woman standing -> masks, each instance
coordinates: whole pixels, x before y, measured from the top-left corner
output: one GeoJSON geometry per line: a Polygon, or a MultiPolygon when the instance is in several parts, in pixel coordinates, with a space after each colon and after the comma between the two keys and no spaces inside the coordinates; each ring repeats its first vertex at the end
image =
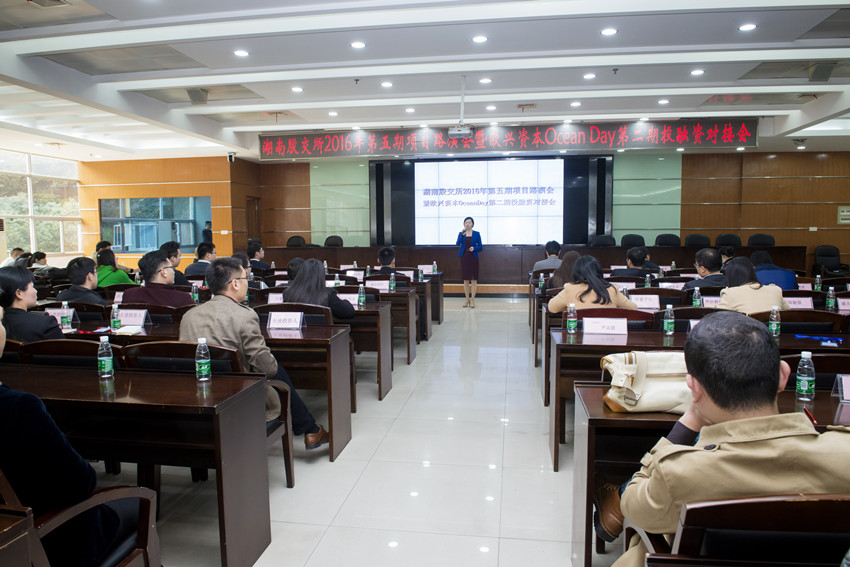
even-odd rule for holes
{"type": "Polygon", "coordinates": [[[466,217],[463,224],[465,228],[459,234],[457,240],[456,245],[460,247],[459,254],[461,265],[461,271],[464,287],[464,292],[466,300],[463,307],[475,307],[474,302],[477,289],[477,282],[479,269],[478,252],[482,250],[483,246],[479,232],[472,230],[475,220],[471,217],[466,217]]]}

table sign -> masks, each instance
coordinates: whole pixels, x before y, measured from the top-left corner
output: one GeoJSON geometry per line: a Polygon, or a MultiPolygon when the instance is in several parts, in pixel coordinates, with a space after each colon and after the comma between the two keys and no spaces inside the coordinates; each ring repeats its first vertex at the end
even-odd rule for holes
{"type": "Polygon", "coordinates": [[[700,320],[698,319],[692,319],[689,321],[690,325],[690,330],[694,330],[692,329],[698,324],[700,320]]]}
{"type": "Polygon", "coordinates": [[[351,276],[356,278],[358,282],[362,282],[364,277],[364,270],[352,270],[348,269],[350,270],[346,270],[346,275],[351,276]]]}
{"type": "Polygon", "coordinates": [[[303,322],[303,312],[270,312],[268,315],[268,320],[267,327],[269,330],[274,329],[301,329],[303,322]]]}
{"type": "Polygon", "coordinates": [[[275,280],[275,287],[283,286],[287,286],[288,284],[288,280],[275,280]]]}
{"type": "Polygon", "coordinates": [[[659,288],[672,289],[681,290],[684,286],[686,282],[667,282],[661,281],[657,284],[659,288]]]}
{"type": "Polygon", "coordinates": [[[397,270],[397,272],[408,277],[411,281],[415,279],[415,272],[412,270],[397,270]]]}
{"type": "Polygon", "coordinates": [[[282,339],[298,339],[303,338],[303,334],[300,329],[268,329],[267,332],[269,338],[282,339]]]}
{"type": "Polygon", "coordinates": [[[634,294],[630,296],[631,301],[640,309],[660,309],[660,297],[657,295],[648,295],[634,294]]]}
{"type": "Polygon", "coordinates": [[[611,318],[589,317],[582,319],[583,329],[584,334],[603,334],[626,335],[628,332],[627,319],[623,318],[611,318]]]}
{"type": "Polygon", "coordinates": [[[368,287],[371,287],[377,289],[383,293],[389,292],[389,280],[369,280],[367,283],[368,287]]]}
{"type": "Polygon", "coordinates": [[[345,265],[340,265],[339,268],[340,271],[344,271],[348,269],[352,269],[355,268],[354,264],[347,264],[345,265]]]}
{"type": "Polygon", "coordinates": [[[121,324],[122,327],[127,326],[137,326],[152,325],[152,321],[149,315],[148,310],[144,309],[120,309],[119,312],[121,324]]]}
{"type": "Polygon", "coordinates": [[[326,280],[325,285],[330,288],[340,286],[344,284],[345,283],[341,280],[326,280]]]}
{"type": "Polygon", "coordinates": [[[283,275],[288,276],[288,271],[286,270],[275,270],[273,274],[274,276],[278,276],[283,275]]]}
{"type": "Polygon", "coordinates": [[[845,298],[841,297],[843,298],[837,298],[839,310],[842,311],[850,311],[850,298],[845,298]]]}
{"type": "Polygon", "coordinates": [[[582,344],[593,345],[600,345],[623,346],[627,345],[628,341],[628,335],[587,334],[586,331],[582,336],[582,344]]]}
{"type": "MultiPolygon", "coordinates": [[[[61,319],[62,312],[62,308],[46,308],[45,313],[55,318],[61,329],[62,324],[61,319]]],[[[75,323],[79,324],[80,320],[76,312],[76,308],[70,308],[68,309],[72,325],[75,323]]]]}
{"type": "Polygon", "coordinates": [[[670,265],[660,265],[659,268],[663,270],[665,272],[669,272],[672,268],[672,266],[670,265]]]}
{"type": "Polygon", "coordinates": [[[798,283],[798,289],[803,290],[807,290],[811,291],[812,289],[812,284],[810,283],[798,283]]]}
{"type": "Polygon", "coordinates": [[[636,287],[636,283],[634,282],[613,282],[613,285],[615,285],[621,289],[635,289],[636,287]]]}
{"type": "Polygon", "coordinates": [[[116,291],[114,295],[113,302],[114,303],[121,303],[123,299],[124,291],[116,291]]]}
{"type": "MultiPolygon", "coordinates": [[[[784,299],[791,309],[803,309],[810,310],[814,309],[813,304],[813,298],[809,297],[788,297],[784,299]]],[[[850,298],[847,299],[850,301],[850,298]]]]}
{"type": "Polygon", "coordinates": [[[268,293],[267,304],[280,304],[284,303],[284,293],[268,293]]]}
{"type": "Polygon", "coordinates": [[[358,297],[358,293],[339,293],[338,296],[339,299],[347,301],[355,307],[357,307],[358,297]]]}
{"type": "Polygon", "coordinates": [[[717,307],[720,302],[720,296],[703,296],[703,303],[704,307],[717,307]]]}
{"type": "Polygon", "coordinates": [[[840,403],[850,403],[850,374],[837,374],[835,382],[831,396],[839,398],[840,403]]]}
{"type": "Polygon", "coordinates": [[[680,277],[687,277],[695,279],[698,278],[698,273],[684,273],[679,276],[680,277]]]}
{"type": "Polygon", "coordinates": [[[627,266],[625,265],[611,265],[610,268],[610,270],[625,269],[627,269],[627,266]]]}
{"type": "Polygon", "coordinates": [[[421,265],[417,265],[417,269],[422,273],[427,274],[432,274],[434,273],[433,266],[432,264],[425,264],[423,265],[419,264],[421,265]]]}

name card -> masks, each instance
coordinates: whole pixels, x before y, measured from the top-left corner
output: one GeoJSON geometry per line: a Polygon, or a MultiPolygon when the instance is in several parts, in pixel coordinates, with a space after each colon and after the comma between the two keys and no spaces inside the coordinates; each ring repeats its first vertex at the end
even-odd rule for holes
{"type": "Polygon", "coordinates": [[[417,265],[417,269],[422,273],[427,274],[432,274],[434,273],[432,264],[426,264],[422,265],[417,265]]]}
{"type": "Polygon", "coordinates": [[[582,344],[595,345],[625,346],[628,342],[628,335],[602,334],[587,334],[586,331],[582,336],[582,344]]]}
{"type": "Polygon", "coordinates": [[[810,310],[814,309],[813,302],[813,298],[809,297],[788,297],[784,299],[791,309],[805,309],[810,310]]]}
{"type": "Polygon", "coordinates": [[[664,272],[668,272],[672,269],[671,265],[659,265],[659,268],[663,270],[664,272]]]}
{"type": "Polygon", "coordinates": [[[288,276],[288,271],[284,270],[275,270],[273,274],[275,276],[279,276],[283,275],[284,276],[288,276]]]}
{"type": "Polygon", "coordinates": [[[146,309],[120,309],[119,314],[122,327],[127,326],[143,326],[146,324],[152,324],[151,319],[146,309]]]}
{"type": "MultiPolygon", "coordinates": [[[[45,313],[55,318],[61,329],[62,322],[61,320],[62,308],[46,308],[45,313]]],[[[70,318],[71,324],[79,323],[79,319],[74,308],[69,308],[68,311],[70,318]]]]}
{"type": "Polygon", "coordinates": [[[839,311],[850,311],[850,298],[837,298],[838,305],[839,311]]]}
{"type": "Polygon", "coordinates": [[[613,282],[613,285],[616,285],[618,288],[623,289],[635,289],[636,287],[636,283],[634,282],[613,282]]]}
{"type": "Polygon", "coordinates": [[[664,282],[662,279],[658,284],[659,288],[672,289],[681,290],[684,286],[686,282],[664,282]]]}
{"type": "Polygon", "coordinates": [[[363,281],[364,274],[364,270],[352,270],[348,269],[350,270],[346,270],[346,275],[354,277],[359,281],[363,281]]]}
{"type": "Polygon", "coordinates": [[[344,284],[345,283],[341,280],[326,280],[325,284],[327,288],[328,287],[336,287],[344,284]]]}
{"type": "Polygon", "coordinates": [[[685,277],[695,279],[696,279],[700,276],[696,273],[683,273],[678,276],[679,277],[685,277]]]}
{"type": "Polygon", "coordinates": [[[627,269],[627,265],[611,265],[610,268],[610,270],[623,269],[627,269]]]}
{"type": "Polygon", "coordinates": [[[383,293],[389,292],[389,280],[368,280],[368,286],[377,289],[383,293]]]}
{"type": "Polygon", "coordinates": [[[832,395],[840,398],[839,399],[840,403],[845,403],[850,402],[850,374],[836,374],[836,382],[834,386],[832,395]]]}
{"type": "Polygon", "coordinates": [[[275,280],[275,287],[283,286],[287,286],[288,284],[288,280],[275,280]]]}
{"type": "Polygon", "coordinates": [[[352,264],[348,265],[348,264],[344,265],[340,265],[339,268],[342,271],[344,271],[348,269],[352,269],[356,267],[352,264]]]}
{"type": "Polygon", "coordinates": [[[116,291],[114,295],[113,302],[114,303],[121,303],[123,299],[124,291],[116,291]]]}
{"type": "Polygon", "coordinates": [[[811,291],[812,289],[812,284],[810,283],[798,283],[798,289],[803,290],[807,290],[811,291]]]}
{"type": "Polygon", "coordinates": [[[628,334],[627,319],[621,318],[604,318],[593,317],[589,318],[583,318],[583,334],[603,334],[624,335],[628,334]]]}
{"type": "Polygon", "coordinates": [[[644,309],[660,309],[660,297],[657,295],[646,295],[634,294],[630,296],[631,301],[639,308],[644,309]]]}
{"type": "Polygon", "coordinates": [[[694,330],[692,329],[701,321],[698,319],[692,319],[689,321],[690,325],[690,330],[694,330]]]}
{"type": "Polygon", "coordinates": [[[303,337],[301,330],[300,329],[268,329],[267,333],[269,338],[280,339],[299,339],[303,337]]]}
{"type": "Polygon", "coordinates": [[[268,293],[267,304],[280,304],[284,303],[284,293],[268,293]]]}
{"type": "Polygon", "coordinates": [[[303,312],[270,312],[268,315],[268,320],[267,329],[300,329],[302,326],[303,316],[303,312]]]}
{"type": "Polygon", "coordinates": [[[715,308],[719,305],[720,301],[720,296],[703,296],[703,303],[704,307],[715,307],[715,308]]]}
{"type": "Polygon", "coordinates": [[[407,276],[409,279],[414,280],[415,278],[415,272],[412,270],[396,270],[401,274],[407,276]]]}
{"type": "Polygon", "coordinates": [[[338,294],[339,299],[347,301],[353,306],[357,307],[358,299],[358,294],[354,293],[342,293],[338,294]]]}

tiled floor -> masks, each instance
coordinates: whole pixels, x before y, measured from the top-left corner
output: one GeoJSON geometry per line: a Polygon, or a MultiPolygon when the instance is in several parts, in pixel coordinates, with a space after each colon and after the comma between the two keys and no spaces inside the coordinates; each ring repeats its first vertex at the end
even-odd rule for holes
{"type": "MultiPolygon", "coordinates": [[[[434,326],[433,340],[419,344],[414,364],[406,366],[400,343],[396,343],[392,390],[382,402],[377,401],[374,358],[357,357],[358,411],[353,417],[353,439],[335,463],[328,462],[326,449],[306,452],[300,438],[296,438],[295,489],[286,489],[279,446],[268,455],[272,542],[256,565],[281,567],[396,566],[542,567],[570,565],[572,486],[572,407],[567,410],[568,443],[561,448],[560,472],[553,474],[548,447],[548,412],[541,399],[542,369],[532,367],[526,299],[478,299],[476,309],[461,309],[462,300],[447,297],[445,323],[434,326]]],[[[158,525],[165,567],[213,566],[220,565],[214,479],[193,485],[187,469],[163,467],[161,517],[158,525]]],[[[301,394],[320,422],[326,423],[323,392],[301,394]]],[[[104,483],[134,481],[133,466],[127,466],[120,478],[99,474],[104,483]]],[[[608,566],[616,557],[615,547],[608,554],[594,557],[594,567],[608,566]]]]}

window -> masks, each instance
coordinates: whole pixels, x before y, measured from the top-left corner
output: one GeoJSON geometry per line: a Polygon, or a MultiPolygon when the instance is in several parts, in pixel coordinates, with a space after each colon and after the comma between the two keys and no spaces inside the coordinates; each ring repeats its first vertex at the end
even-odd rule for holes
{"type": "Polygon", "coordinates": [[[113,250],[123,252],[146,252],[157,249],[163,243],[171,240],[181,242],[181,249],[190,253],[201,240],[204,223],[211,218],[211,197],[164,197],[156,198],[100,199],[100,217],[101,239],[111,241],[113,250]]]}
{"type": "Polygon", "coordinates": [[[0,216],[6,219],[7,248],[20,247],[28,251],[42,251],[50,253],[81,253],[81,221],[79,207],[79,194],[77,176],[78,164],[74,161],[0,150],[0,216]]]}

